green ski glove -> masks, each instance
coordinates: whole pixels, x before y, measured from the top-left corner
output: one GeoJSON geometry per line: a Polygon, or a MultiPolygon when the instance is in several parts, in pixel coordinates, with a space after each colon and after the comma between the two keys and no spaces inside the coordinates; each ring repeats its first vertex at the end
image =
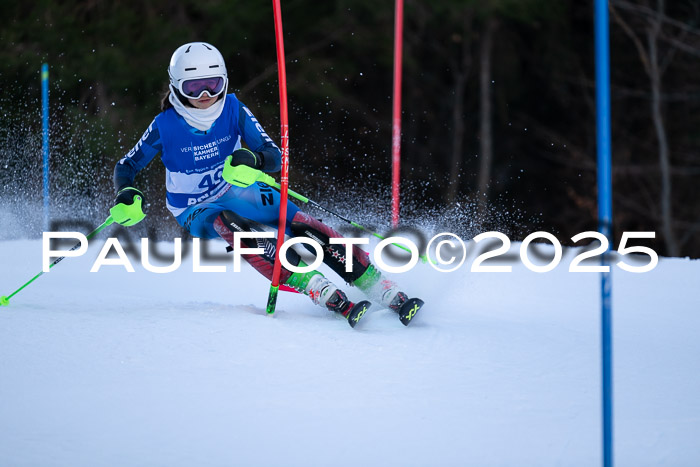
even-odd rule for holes
{"type": "Polygon", "coordinates": [[[115,201],[115,205],[110,210],[110,215],[115,222],[124,226],[133,226],[145,218],[145,214],[142,207],[144,198],[143,194],[138,190],[132,187],[125,187],[118,192],[115,201]]]}
{"type": "Polygon", "coordinates": [[[225,161],[222,175],[224,180],[233,185],[244,188],[249,186],[259,180],[263,181],[268,176],[261,171],[248,165],[241,164],[239,165],[230,165],[234,156],[230,155],[225,159],[225,161]]]}
{"type": "Polygon", "coordinates": [[[256,169],[262,170],[264,165],[264,156],[260,153],[256,153],[246,148],[241,147],[241,148],[234,150],[231,156],[231,160],[230,164],[233,166],[246,165],[256,169]]]}

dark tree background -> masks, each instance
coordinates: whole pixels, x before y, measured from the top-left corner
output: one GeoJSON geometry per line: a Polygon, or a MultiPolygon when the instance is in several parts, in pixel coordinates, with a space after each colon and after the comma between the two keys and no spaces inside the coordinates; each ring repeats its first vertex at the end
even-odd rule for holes
{"type": "MultiPolygon", "coordinates": [[[[405,0],[402,162],[404,217],[425,207],[444,214],[462,211],[478,220],[478,229],[504,228],[509,219],[518,224],[517,232],[552,231],[567,245],[574,234],[597,227],[593,0],[405,0]]],[[[159,109],[159,102],[167,83],[167,64],[174,49],[187,41],[202,40],[215,44],[223,53],[229,70],[230,88],[250,107],[274,139],[279,135],[278,91],[272,2],[247,0],[64,1],[2,2],[4,19],[0,35],[0,106],[3,122],[0,129],[0,198],[21,194],[29,200],[40,200],[40,67],[44,61],[50,64],[54,204],[65,208],[79,196],[104,209],[112,200],[111,173],[114,163],[133,146],[159,109]]],[[[610,4],[611,32],[614,229],[617,241],[623,231],[656,231],[654,249],[661,254],[700,257],[700,200],[695,189],[700,181],[700,8],[696,0],[611,0],[610,4]]],[[[346,0],[282,0],[290,107],[292,185],[329,201],[348,196],[364,206],[376,206],[377,216],[387,214],[390,173],[394,1],[346,0]]],[[[152,218],[170,222],[162,207],[162,165],[153,162],[140,179],[151,201],[152,218]]]]}

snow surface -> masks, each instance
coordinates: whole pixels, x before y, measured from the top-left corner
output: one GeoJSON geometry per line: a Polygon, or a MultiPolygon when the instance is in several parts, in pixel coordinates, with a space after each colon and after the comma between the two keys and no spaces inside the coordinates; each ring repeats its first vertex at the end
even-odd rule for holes
{"type": "MultiPolygon", "coordinates": [[[[0,308],[0,466],[154,466],[309,465],[446,466],[588,466],[601,464],[599,274],[567,272],[575,251],[566,250],[562,264],[552,272],[537,274],[513,259],[513,273],[470,273],[469,262],[453,273],[439,273],[424,263],[395,277],[411,295],[422,296],[427,304],[409,328],[401,325],[396,315],[376,305],[355,330],[300,295],[281,293],[274,318],[263,312],[270,284],[245,264],[241,272],[213,273],[193,273],[191,256],[172,274],[151,274],[134,260],[135,274],[119,266],[105,266],[97,273],[88,272],[106,238],[103,234],[83,257],[66,259],[13,298],[10,306],[0,308]]],[[[614,267],[615,457],[618,466],[700,466],[700,261],[664,258],[652,272],[634,275],[614,267]]],[[[8,294],[41,270],[41,240],[0,240],[0,294],[8,294]]],[[[172,243],[157,246],[173,251],[172,243]]]]}

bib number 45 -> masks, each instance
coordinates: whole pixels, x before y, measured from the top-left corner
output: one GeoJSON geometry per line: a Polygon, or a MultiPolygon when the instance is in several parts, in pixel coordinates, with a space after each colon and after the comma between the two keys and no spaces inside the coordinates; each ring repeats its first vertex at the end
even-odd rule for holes
{"type": "Polygon", "coordinates": [[[213,178],[211,173],[208,173],[203,176],[198,186],[201,190],[209,190],[213,188],[219,184],[222,180],[222,176],[223,168],[219,169],[213,173],[213,178]]]}

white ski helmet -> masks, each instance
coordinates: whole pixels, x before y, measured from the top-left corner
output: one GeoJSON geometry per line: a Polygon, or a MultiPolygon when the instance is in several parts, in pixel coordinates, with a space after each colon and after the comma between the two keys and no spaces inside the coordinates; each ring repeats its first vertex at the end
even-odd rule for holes
{"type": "Polygon", "coordinates": [[[177,90],[183,97],[197,99],[206,91],[212,98],[226,91],[228,83],[226,66],[222,55],[214,45],[203,42],[192,42],[180,46],[171,57],[168,69],[172,90],[177,90]]]}

